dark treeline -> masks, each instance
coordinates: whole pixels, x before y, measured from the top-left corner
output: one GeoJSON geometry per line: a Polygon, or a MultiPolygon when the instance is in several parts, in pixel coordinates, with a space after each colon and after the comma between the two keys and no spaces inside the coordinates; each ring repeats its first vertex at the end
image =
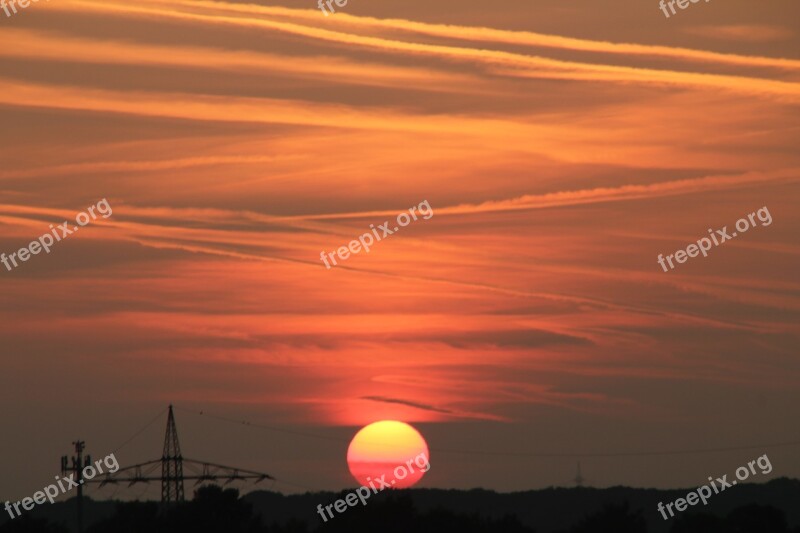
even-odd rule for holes
{"type": "MultiPolygon", "coordinates": [[[[462,533],[535,533],[535,529],[524,525],[514,516],[495,519],[482,517],[475,514],[459,514],[441,508],[420,512],[408,495],[398,494],[337,516],[327,522],[306,523],[295,520],[282,524],[270,523],[254,512],[252,505],[241,498],[236,489],[224,489],[211,485],[196,490],[193,501],[165,509],[155,502],[119,502],[112,515],[89,526],[85,533],[360,533],[431,533],[450,531],[462,533]]],[[[670,533],[800,533],[800,528],[789,529],[783,511],[774,507],[754,504],[738,507],[723,517],[706,514],[692,514],[677,518],[671,525],[670,533]]],[[[583,517],[576,516],[576,524],[560,533],[648,533],[647,523],[640,510],[632,511],[627,504],[606,505],[602,510],[583,517]]],[[[0,525],[0,533],[72,533],[65,526],[52,524],[44,519],[27,516],[0,525]]]]}

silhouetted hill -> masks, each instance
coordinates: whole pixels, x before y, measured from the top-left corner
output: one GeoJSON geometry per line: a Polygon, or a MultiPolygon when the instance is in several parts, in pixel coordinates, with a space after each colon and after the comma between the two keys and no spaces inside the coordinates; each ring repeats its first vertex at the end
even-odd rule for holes
{"type": "MultiPolygon", "coordinates": [[[[441,508],[460,514],[477,513],[482,516],[498,519],[506,515],[515,515],[525,525],[536,529],[538,533],[555,533],[576,524],[583,516],[600,512],[606,506],[628,502],[632,511],[641,510],[649,533],[667,533],[679,516],[706,512],[723,518],[736,508],[749,504],[769,505],[783,511],[790,527],[800,527],[800,480],[781,478],[762,484],[741,484],[708,500],[708,506],[692,507],[665,522],[657,510],[658,502],[666,503],[685,496],[691,489],[666,490],[614,487],[605,489],[583,488],[554,488],[512,493],[500,493],[479,489],[468,490],[413,489],[393,492],[409,494],[417,509],[423,512],[441,508]]],[[[313,525],[322,524],[321,519],[316,510],[318,504],[327,505],[342,497],[343,493],[328,492],[286,496],[272,492],[261,491],[249,493],[244,497],[268,522],[275,521],[281,524],[293,519],[299,519],[313,525]]],[[[385,491],[367,501],[380,501],[388,495],[385,491]]]]}
{"type": "MultiPolygon", "coordinates": [[[[711,498],[707,507],[694,506],[665,522],[656,508],[659,502],[667,503],[686,496],[690,489],[663,490],[616,487],[605,489],[581,488],[556,488],[504,494],[480,489],[468,490],[416,489],[384,492],[367,499],[367,506],[350,507],[323,524],[316,507],[332,504],[349,492],[326,492],[287,496],[269,491],[253,492],[239,499],[237,491],[210,486],[199,489],[190,503],[166,511],[156,502],[118,502],[85,500],[84,509],[87,533],[179,533],[183,531],[215,533],[358,533],[380,527],[383,533],[423,533],[450,530],[466,533],[753,533],[800,533],[800,480],[781,478],[765,484],[739,485],[711,498]]],[[[71,501],[39,506],[25,517],[11,521],[7,516],[0,518],[0,533],[63,533],[74,530],[75,504],[71,501]]]]}

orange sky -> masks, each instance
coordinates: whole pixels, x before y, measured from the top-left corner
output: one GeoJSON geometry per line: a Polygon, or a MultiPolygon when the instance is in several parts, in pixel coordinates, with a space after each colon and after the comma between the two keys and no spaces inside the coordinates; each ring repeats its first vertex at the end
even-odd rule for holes
{"type": "MultiPolygon", "coordinates": [[[[350,485],[343,451],[357,427],[384,418],[416,423],[432,448],[500,452],[603,452],[721,447],[795,440],[800,371],[797,357],[800,292],[798,107],[800,103],[800,5],[790,0],[758,5],[742,0],[702,3],[666,20],[655,2],[491,2],[350,2],[327,18],[308,0],[276,5],[201,1],[52,0],[0,19],[0,251],[10,253],[105,197],[115,213],[10,272],[0,267],[0,337],[4,364],[0,394],[8,410],[0,451],[19,460],[0,487],[13,496],[39,489],[78,435],[101,457],[167,404],[338,437],[330,441],[243,432],[231,446],[231,429],[177,412],[186,454],[267,471],[316,489],[350,485]],[[774,223],[754,230],[665,274],[655,261],[766,205],[774,223]],[[426,199],[435,212],[329,271],[318,258],[426,199]]],[[[440,454],[422,485],[517,490],[566,483],[574,475],[575,459],[531,460],[520,466],[518,456],[440,454]]],[[[750,452],[670,458],[584,461],[584,475],[598,485],[685,486],[753,457],[750,452]]],[[[769,449],[777,475],[800,476],[796,448],[769,449]]],[[[159,456],[159,428],[120,462],[159,456]]]]}

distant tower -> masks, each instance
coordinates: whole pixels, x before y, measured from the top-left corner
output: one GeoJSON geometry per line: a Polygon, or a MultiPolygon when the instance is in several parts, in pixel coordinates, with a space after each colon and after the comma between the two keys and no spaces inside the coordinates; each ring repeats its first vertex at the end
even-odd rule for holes
{"type": "Polygon", "coordinates": [[[83,451],[85,448],[85,442],[79,440],[71,442],[75,448],[75,455],[71,458],[73,466],[69,466],[69,460],[68,456],[62,456],[61,461],[61,468],[62,476],[66,476],[68,472],[70,480],[74,475],[77,486],[77,533],[83,533],[83,487],[84,483],[83,472],[84,468],[92,465],[90,456],[83,457],[83,451]]]}
{"type": "Polygon", "coordinates": [[[166,505],[184,501],[184,486],[183,463],[173,411],[172,405],[170,404],[162,458],[162,500],[166,505]]]}
{"type": "Polygon", "coordinates": [[[574,481],[577,487],[581,487],[583,484],[585,480],[582,476],[580,463],[578,460],[577,467],[577,472],[576,476],[573,481],[574,481]]]}

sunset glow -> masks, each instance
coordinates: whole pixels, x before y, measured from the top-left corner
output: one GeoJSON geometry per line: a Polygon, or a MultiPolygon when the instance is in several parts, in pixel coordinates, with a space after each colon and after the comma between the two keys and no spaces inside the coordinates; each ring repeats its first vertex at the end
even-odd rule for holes
{"type": "MultiPolygon", "coordinates": [[[[4,456],[13,457],[0,485],[9,494],[30,494],[48,478],[54,427],[111,449],[167,405],[251,423],[236,434],[211,416],[186,419],[186,457],[217,448],[285,481],[276,491],[332,490],[385,473],[432,447],[437,461],[422,485],[514,491],[564,484],[574,477],[578,455],[586,478],[601,483],[672,487],[695,483],[699,472],[724,472],[748,457],[623,457],[619,451],[721,448],[797,440],[786,408],[800,405],[800,30],[800,1],[705,0],[667,19],[658,3],[617,0],[348,2],[326,17],[312,0],[56,0],[35,2],[0,20],[0,251],[19,263],[0,267],[0,399],[7,408],[4,456]],[[114,211],[23,261],[18,251],[104,198],[114,211]],[[767,207],[771,221],[682,263],[690,245],[767,207]],[[416,206],[418,219],[357,254],[348,244],[416,206]],[[335,250],[339,261],[329,269],[320,257],[335,250]]],[[[800,453],[790,447],[768,451],[783,476],[800,475],[800,453]]]]}

